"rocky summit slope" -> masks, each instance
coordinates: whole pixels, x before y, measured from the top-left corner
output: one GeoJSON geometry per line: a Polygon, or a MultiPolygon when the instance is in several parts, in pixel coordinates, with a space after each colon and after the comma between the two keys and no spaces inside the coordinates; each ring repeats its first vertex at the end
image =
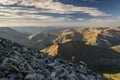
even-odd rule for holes
{"type": "Polygon", "coordinates": [[[40,53],[36,51],[26,47],[18,44],[19,43],[12,42],[12,41],[1,38],[0,39],[0,80],[107,80],[107,79],[98,74],[95,73],[88,69],[87,70],[86,64],[81,61],[79,66],[73,64],[64,60],[57,58],[49,56],[46,54],[40,53]]]}

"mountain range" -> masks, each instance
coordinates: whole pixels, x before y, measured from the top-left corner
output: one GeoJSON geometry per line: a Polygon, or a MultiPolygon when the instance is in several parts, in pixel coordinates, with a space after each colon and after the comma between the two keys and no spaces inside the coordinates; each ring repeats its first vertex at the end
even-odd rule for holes
{"type": "Polygon", "coordinates": [[[0,38],[0,72],[0,80],[77,80],[75,79],[80,80],[110,80],[104,77],[99,74],[97,74],[89,69],[87,67],[85,63],[81,61],[80,65],[79,66],[71,63],[69,62],[56,57],[56,58],[49,56],[46,54],[38,52],[37,51],[19,44],[15,42],[2,38],[0,38]]]}
{"type": "MultiPolygon", "coordinates": [[[[65,28],[59,29],[58,27],[57,32],[55,27],[55,29],[39,30],[36,32],[32,32],[33,29],[35,30],[39,28],[33,27],[32,26],[32,30],[29,30],[29,32],[20,32],[22,31],[18,28],[11,28],[3,27],[1,28],[0,29],[0,37],[6,38],[6,39],[14,41],[18,43],[29,47],[37,50],[41,52],[46,53],[51,56],[56,57],[56,56],[63,59],[78,65],[80,61],[82,61],[86,63],[90,69],[101,74],[108,73],[106,74],[120,73],[120,45],[120,29],[119,27],[113,28],[112,27],[100,28],[65,28]]],[[[117,78],[114,75],[112,79],[117,78]]],[[[29,27],[27,28],[23,28],[24,30],[25,31],[25,29],[29,29],[29,27]]],[[[118,79],[114,79],[116,80],[118,79]]]]}

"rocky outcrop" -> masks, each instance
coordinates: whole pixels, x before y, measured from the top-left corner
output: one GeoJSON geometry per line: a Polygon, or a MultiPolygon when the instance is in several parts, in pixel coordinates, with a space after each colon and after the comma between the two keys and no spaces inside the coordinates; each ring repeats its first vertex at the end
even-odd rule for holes
{"type": "Polygon", "coordinates": [[[0,38],[0,80],[108,80],[100,75],[93,72],[86,67],[86,64],[81,61],[80,64],[81,65],[76,65],[61,59],[54,57],[49,56],[46,54],[40,53],[35,50],[28,48],[24,46],[20,45],[19,44],[2,38],[0,38]]]}

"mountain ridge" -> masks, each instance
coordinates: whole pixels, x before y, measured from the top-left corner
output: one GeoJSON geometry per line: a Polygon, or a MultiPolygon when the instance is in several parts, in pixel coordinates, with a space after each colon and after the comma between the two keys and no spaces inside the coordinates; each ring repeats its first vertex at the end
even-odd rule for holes
{"type": "Polygon", "coordinates": [[[0,72],[0,79],[3,80],[18,80],[16,79],[23,80],[57,80],[62,80],[60,79],[67,80],[76,80],[74,79],[81,80],[81,79],[88,80],[106,80],[110,80],[102,76],[93,72],[90,70],[88,70],[85,63],[81,62],[82,63],[78,66],[67,61],[57,58],[49,56],[46,54],[38,52],[35,50],[31,49],[12,41],[6,39],[0,38],[0,72]]]}
{"type": "Polygon", "coordinates": [[[107,72],[107,68],[109,65],[109,68],[113,66],[116,66],[117,69],[117,66],[120,66],[120,62],[119,64],[120,58],[119,59],[120,55],[120,54],[112,49],[104,48],[95,46],[85,45],[85,44],[78,41],[70,41],[66,43],[62,43],[57,45],[52,46],[42,50],[42,52],[47,53],[50,55],[55,56],[59,56],[61,58],[74,63],[77,64],[79,64],[80,59],[81,60],[88,64],[88,66],[90,66],[93,70],[98,71],[99,71],[100,68],[102,72],[103,71],[106,69],[107,72]],[[57,50],[51,51],[52,50],[54,49],[58,49],[57,50]],[[57,47],[57,48],[54,47],[58,46],[57,47]],[[58,52],[56,54],[56,51],[58,52]],[[54,51],[55,51],[55,54],[54,52],[54,51]]]}

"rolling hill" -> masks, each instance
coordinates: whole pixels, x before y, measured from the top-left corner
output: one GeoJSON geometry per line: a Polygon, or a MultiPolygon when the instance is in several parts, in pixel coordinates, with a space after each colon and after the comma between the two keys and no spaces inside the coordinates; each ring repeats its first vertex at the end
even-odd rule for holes
{"type": "Polygon", "coordinates": [[[0,37],[5,38],[9,40],[11,40],[19,43],[23,45],[27,45],[26,46],[29,44],[29,40],[25,37],[25,35],[11,28],[5,27],[0,27],[0,37]]]}

